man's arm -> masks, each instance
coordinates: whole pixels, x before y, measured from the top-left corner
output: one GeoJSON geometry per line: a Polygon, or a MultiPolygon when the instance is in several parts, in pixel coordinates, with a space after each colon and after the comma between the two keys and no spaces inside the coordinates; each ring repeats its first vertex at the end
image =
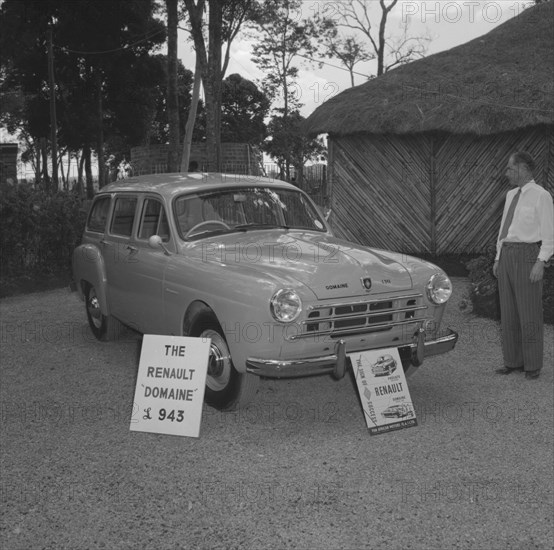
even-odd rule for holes
{"type": "Polygon", "coordinates": [[[537,282],[543,279],[544,273],[545,265],[553,254],[554,250],[554,209],[552,197],[549,192],[545,192],[542,197],[538,205],[538,212],[541,236],[542,242],[538,257],[531,271],[530,278],[530,282],[537,282]]]}
{"type": "Polygon", "coordinates": [[[495,260],[493,266],[493,273],[494,277],[497,277],[497,272],[499,260],[501,249],[500,237],[501,229],[503,226],[505,218],[507,214],[508,206],[508,192],[505,196],[504,203],[503,214],[501,220],[500,226],[498,230],[498,233],[496,245],[496,253],[495,260]]]}

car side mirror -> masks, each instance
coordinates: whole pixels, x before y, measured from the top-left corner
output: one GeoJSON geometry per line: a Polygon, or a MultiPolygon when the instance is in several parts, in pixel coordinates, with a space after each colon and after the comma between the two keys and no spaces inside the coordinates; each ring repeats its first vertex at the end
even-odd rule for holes
{"type": "Polygon", "coordinates": [[[152,235],[148,240],[149,246],[154,249],[159,248],[163,250],[165,255],[169,256],[171,254],[163,242],[161,237],[158,235],[152,235]]]}

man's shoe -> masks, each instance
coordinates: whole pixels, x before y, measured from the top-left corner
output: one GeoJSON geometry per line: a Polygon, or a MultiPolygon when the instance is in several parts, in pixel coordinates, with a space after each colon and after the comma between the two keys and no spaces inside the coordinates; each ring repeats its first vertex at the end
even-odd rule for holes
{"type": "Polygon", "coordinates": [[[535,370],[533,371],[527,371],[525,374],[525,378],[529,380],[536,379],[538,378],[540,374],[540,370],[535,370]]]}
{"type": "Polygon", "coordinates": [[[495,370],[496,374],[500,374],[507,375],[517,371],[523,371],[523,367],[511,368],[507,367],[503,367],[495,370]]]}

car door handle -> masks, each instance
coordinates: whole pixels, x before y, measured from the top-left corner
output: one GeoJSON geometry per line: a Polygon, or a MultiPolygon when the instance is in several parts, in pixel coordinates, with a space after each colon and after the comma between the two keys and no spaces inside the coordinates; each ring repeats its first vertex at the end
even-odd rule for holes
{"type": "Polygon", "coordinates": [[[126,249],[129,250],[131,254],[132,253],[138,252],[138,248],[134,246],[130,245],[128,245],[127,244],[126,249]]]}

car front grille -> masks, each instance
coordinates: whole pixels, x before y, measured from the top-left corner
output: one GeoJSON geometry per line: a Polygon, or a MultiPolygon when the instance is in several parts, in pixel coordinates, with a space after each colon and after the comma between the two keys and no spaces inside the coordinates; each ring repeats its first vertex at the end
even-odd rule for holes
{"type": "Polygon", "coordinates": [[[428,308],[423,303],[423,294],[407,294],[383,299],[374,299],[345,303],[316,304],[308,307],[307,312],[307,318],[301,322],[299,332],[290,338],[291,340],[316,336],[328,336],[332,338],[338,338],[346,336],[389,331],[398,326],[412,324],[421,320],[421,312],[428,308]]]}

